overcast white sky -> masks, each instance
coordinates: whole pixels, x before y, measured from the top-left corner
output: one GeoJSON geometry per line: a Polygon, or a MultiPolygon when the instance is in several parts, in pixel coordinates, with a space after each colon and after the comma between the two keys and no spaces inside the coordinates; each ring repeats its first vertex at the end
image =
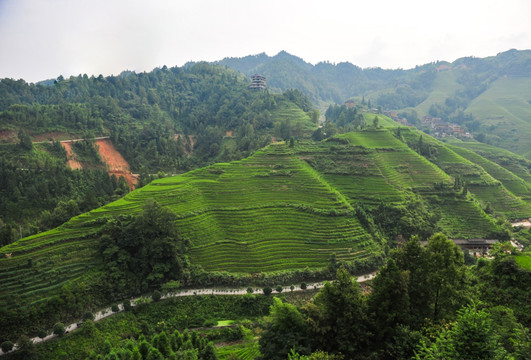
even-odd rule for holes
{"type": "Polygon", "coordinates": [[[188,61],[219,60],[225,57],[238,57],[265,52],[270,56],[284,50],[314,64],[321,61],[340,62],[347,61],[362,67],[407,68],[438,60],[452,61],[463,56],[486,57],[513,48],[521,50],[531,49],[531,0],[375,0],[353,1],[327,0],[323,1],[303,0],[185,0],[0,0],[0,78],[22,78],[30,82],[77,74],[102,75],[119,74],[122,70],[149,71],[158,66],[180,66],[188,61]]]}

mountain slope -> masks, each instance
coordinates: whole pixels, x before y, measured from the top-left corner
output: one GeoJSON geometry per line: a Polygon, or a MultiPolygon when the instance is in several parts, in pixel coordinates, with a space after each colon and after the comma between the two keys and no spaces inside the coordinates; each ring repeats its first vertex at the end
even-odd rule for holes
{"type": "MultiPolygon", "coordinates": [[[[98,251],[104,225],[139,213],[150,198],[169,208],[176,216],[175,225],[180,235],[190,242],[189,260],[195,269],[182,280],[186,283],[193,281],[199,266],[208,272],[227,271],[233,274],[271,273],[280,270],[294,271],[323,269],[330,265],[330,258],[344,262],[355,269],[369,269],[378,263],[386,246],[395,247],[400,238],[418,234],[424,237],[441,230],[453,238],[504,238],[507,234],[482,208],[483,201],[491,201],[495,211],[510,214],[512,203],[498,202],[505,193],[496,191],[489,199],[472,185],[504,189],[498,180],[491,176],[478,164],[479,160],[502,173],[500,169],[486,159],[465,158],[442,143],[425,135],[424,143],[437,148],[438,157],[429,160],[414,148],[420,133],[414,130],[391,128],[341,134],[322,142],[300,141],[291,147],[286,143],[272,144],[243,160],[215,164],[177,176],[158,179],[114,202],[74,218],[55,229],[19,240],[0,249],[0,306],[7,330],[41,321],[52,321],[60,313],[74,314],[77,306],[84,308],[117,300],[113,288],[105,288],[114,274],[107,273],[98,251]],[[453,177],[448,174],[460,174],[470,182],[469,194],[455,187],[453,177]],[[61,303],[72,297],[72,308],[62,310],[61,303]]],[[[527,202],[513,196],[520,213],[531,216],[527,202]]]]}
{"type": "Polygon", "coordinates": [[[309,96],[316,105],[335,103],[341,104],[351,98],[360,103],[363,98],[386,110],[416,112],[407,119],[415,124],[421,116],[430,115],[465,126],[468,130],[489,142],[525,156],[531,156],[531,55],[531,50],[510,50],[490,57],[482,58],[466,57],[452,62],[439,62],[427,64],[407,70],[388,70],[377,68],[362,69],[349,63],[332,64],[327,62],[312,65],[299,58],[283,52],[271,57],[263,54],[241,58],[227,58],[217,62],[248,75],[258,72],[267,77],[268,83],[272,89],[283,90],[296,87],[309,96]]]}

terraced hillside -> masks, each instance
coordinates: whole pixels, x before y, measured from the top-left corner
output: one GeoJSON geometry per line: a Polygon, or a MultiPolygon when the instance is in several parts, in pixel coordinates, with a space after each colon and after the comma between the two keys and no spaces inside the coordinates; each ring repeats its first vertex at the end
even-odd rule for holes
{"type": "Polygon", "coordinates": [[[488,144],[475,141],[464,141],[453,139],[449,143],[453,146],[470,150],[500,166],[509,171],[526,183],[527,187],[531,189],[531,161],[520,155],[511,152],[505,149],[494,146],[488,144]]]}
{"type": "Polygon", "coordinates": [[[432,161],[446,173],[454,177],[460,176],[467,185],[467,189],[480,201],[482,207],[486,208],[488,203],[497,212],[506,216],[511,219],[529,217],[531,213],[531,206],[527,200],[529,196],[527,186],[523,180],[506,169],[474,152],[461,148],[447,145],[416,130],[408,129],[401,132],[411,147],[418,146],[420,136],[423,136],[424,145],[430,147],[432,161]]]}
{"type": "Polygon", "coordinates": [[[117,201],[101,208],[74,218],[57,229],[24,239],[1,249],[0,263],[1,297],[11,295],[11,299],[29,304],[35,301],[42,301],[69,281],[80,278],[98,265],[95,256],[99,230],[109,217],[139,211],[145,200],[151,198],[173,210],[178,216],[177,225],[182,235],[188,237],[192,243],[191,261],[209,270],[221,270],[250,273],[275,270],[325,266],[331,253],[336,252],[338,259],[349,260],[367,257],[378,251],[378,246],[360,224],[347,201],[303,161],[291,155],[286,145],[273,145],[245,160],[203,168],[180,176],[157,180],[117,201]]]}
{"type": "Polygon", "coordinates": [[[480,174],[469,178],[487,182],[490,187],[504,187],[479,166],[437,141],[439,162],[433,163],[409,147],[406,140],[417,133],[404,131],[405,141],[390,130],[381,129],[344,134],[320,143],[302,141],[291,147],[283,143],[273,144],[243,160],[217,164],[180,175],[156,180],[110,204],[74,218],[56,229],[20,240],[0,249],[0,296],[6,307],[12,309],[48,301],[57,294],[72,291],[83,291],[83,285],[100,275],[101,265],[96,255],[101,228],[109,219],[119,215],[139,212],[146,200],[153,199],[171,209],[177,216],[176,224],[181,235],[189,239],[191,244],[190,262],[210,271],[226,271],[234,273],[253,273],[310,268],[324,268],[333,252],[339,260],[350,261],[380,256],[382,250],[378,241],[378,232],[357,216],[359,205],[375,216],[381,203],[403,209],[414,200],[428,206],[436,222],[435,227],[455,238],[491,237],[499,234],[500,228],[483,210],[475,195],[463,194],[453,188],[454,179],[447,172],[460,170],[464,177],[471,168],[480,174]]]}

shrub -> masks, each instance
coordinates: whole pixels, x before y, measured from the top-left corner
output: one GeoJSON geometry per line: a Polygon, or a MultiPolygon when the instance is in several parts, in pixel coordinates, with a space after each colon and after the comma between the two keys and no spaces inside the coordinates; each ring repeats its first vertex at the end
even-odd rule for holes
{"type": "Polygon", "coordinates": [[[277,285],[276,290],[279,294],[280,293],[283,291],[283,287],[281,285],[277,285]]]}
{"type": "Polygon", "coordinates": [[[218,322],[215,320],[209,319],[211,320],[206,320],[204,321],[202,326],[205,327],[212,327],[216,326],[218,322]]]}
{"type": "Polygon", "coordinates": [[[94,335],[97,330],[93,321],[94,320],[88,319],[82,324],[82,325],[81,329],[84,335],[90,337],[94,335]]]}
{"type": "Polygon", "coordinates": [[[247,293],[252,294],[253,292],[253,291],[252,287],[248,287],[247,289],[247,293]]]}
{"type": "Polygon", "coordinates": [[[118,305],[117,304],[113,304],[111,307],[111,310],[114,312],[119,312],[120,310],[118,305]]]}
{"type": "Polygon", "coordinates": [[[152,297],[153,301],[157,302],[158,301],[161,299],[161,295],[160,291],[156,290],[155,290],[152,295],[152,297]]]}
{"type": "Polygon", "coordinates": [[[94,320],[94,314],[90,311],[86,311],[83,316],[83,319],[84,321],[89,320],[94,320]]]}
{"type": "Polygon", "coordinates": [[[21,358],[26,359],[30,359],[34,358],[35,354],[35,347],[33,342],[28,336],[23,334],[24,335],[21,335],[17,341],[17,349],[21,358]]]}
{"type": "Polygon", "coordinates": [[[130,300],[125,300],[123,303],[124,312],[125,311],[129,311],[133,308],[132,307],[130,300]]]}
{"type": "Polygon", "coordinates": [[[263,291],[264,295],[268,296],[269,295],[272,293],[272,288],[268,286],[267,286],[263,288],[263,291]]]}
{"type": "Polygon", "coordinates": [[[64,324],[60,322],[57,322],[53,327],[53,333],[58,336],[61,337],[64,335],[66,330],[64,324]]]}
{"type": "Polygon", "coordinates": [[[307,284],[303,282],[304,283],[301,283],[300,287],[303,291],[304,290],[307,288],[307,284]]]}
{"type": "Polygon", "coordinates": [[[294,285],[291,285],[290,288],[291,292],[295,291],[294,290],[294,285]]]}
{"type": "Polygon", "coordinates": [[[4,353],[6,353],[12,350],[14,346],[14,344],[10,341],[4,341],[0,346],[0,347],[4,353]]]}
{"type": "Polygon", "coordinates": [[[42,330],[42,329],[38,331],[38,337],[42,339],[44,339],[48,334],[46,330],[42,330]]]}

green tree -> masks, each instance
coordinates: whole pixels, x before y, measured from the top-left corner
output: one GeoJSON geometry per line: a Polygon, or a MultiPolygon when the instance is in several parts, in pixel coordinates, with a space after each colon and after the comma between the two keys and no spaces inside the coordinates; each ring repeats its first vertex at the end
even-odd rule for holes
{"type": "Polygon", "coordinates": [[[268,296],[269,295],[272,293],[272,288],[269,286],[267,286],[263,288],[263,291],[264,295],[268,296]]]}
{"type": "Polygon", "coordinates": [[[459,310],[457,320],[450,329],[441,331],[435,341],[430,344],[425,341],[422,341],[415,359],[481,360],[482,359],[507,359],[507,353],[499,342],[499,337],[493,330],[493,325],[492,320],[489,315],[485,310],[478,310],[473,304],[459,310]]]}
{"type": "Polygon", "coordinates": [[[327,282],[315,297],[313,302],[304,307],[308,315],[308,323],[311,337],[317,348],[332,353],[341,353],[350,358],[362,358],[363,352],[367,347],[369,335],[367,327],[366,308],[365,299],[361,292],[360,286],[350,275],[344,267],[340,267],[337,272],[336,279],[331,283],[327,282]]]}
{"type": "Polygon", "coordinates": [[[264,359],[285,359],[292,348],[302,354],[310,354],[310,344],[307,331],[307,327],[304,318],[294,305],[282,302],[279,298],[274,298],[270,310],[270,314],[266,321],[265,329],[259,341],[260,351],[264,359]]]}
{"type": "Polygon", "coordinates": [[[160,286],[168,281],[180,279],[183,270],[187,265],[185,254],[189,244],[179,236],[175,223],[176,216],[172,211],[149,199],[145,204],[142,213],[132,218],[120,218],[112,220],[106,225],[105,233],[100,242],[100,253],[110,273],[113,273],[118,290],[124,291],[128,295],[132,290],[136,292],[145,291],[156,286],[160,286]]]}
{"type": "Polygon", "coordinates": [[[0,347],[4,353],[6,353],[12,350],[14,346],[14,344],[10,341],[5,341],[0,344],[0,347]]]}
{"type": "Polygon", "coordinates": [[[368,301],[368,310],[374,330],[374,335],[371,340],[375,343],[377,348],[381,348],[393,338],[399,324],[408,324],[410,303],[409,296],[409,272],[398,267],[394,259],[390,258],[385,266],[381,268],[378,274],[372,283],[372,289],[368,301]]]}
{"type": "Polygon", "coordinates": [[[162,296],[160,292],[161,291],[155,290],[152,295],[152,300],[156,302],[160,300],[162,296]]]}
{"type": "Polygon", "coordinates": [[[376,130],[379,126],[379,120],[378,116],[375,116],[373,120],[373,125],[375,129],[376,127],[376,130]]]}
{"type": "Polygon", "coordinates": [[[64,335],[66,330],[64,324],[60,322],[57,322],[53,327],[53,333],[58,336],[61,337],[64,335]]]}
{"type": "Polygon", "coordinates": [[[83,319],[84,321],[89,320],[94,320],[94,314],[90,311],[86,311],[83,315],[83,319]]]}
{"type": "Polygon", "coordinates": [[[30,151],[33,149],[33,145],[31,139],[25,130],[21,129],[20,129],[18,133],[19,142],[19,146],[24,150],[26,151],[30,151]]]}
{"type": "Polygon", "coordinates": [[[17,341],[17,355],[24,359],[28,359],[29,360],[38,358],[38,355],[36,351],[35,346],[33,342],[29,337],[25,335],[21,335],[17,341]]]}
{"type": "Polygon", "coordinates": [[[465,275],[464,258],[461,251],[451,240],[447,239],[445,235],[439,233],[431,237],[428,241],[427,249],[428,259],[427,257],[428,270],[426,277],[432,300],[433,313],[432,318],[436,321],[447,314],[451,314],[459,307],[462,300],[459,291],[465,283],[465,275]]]}

